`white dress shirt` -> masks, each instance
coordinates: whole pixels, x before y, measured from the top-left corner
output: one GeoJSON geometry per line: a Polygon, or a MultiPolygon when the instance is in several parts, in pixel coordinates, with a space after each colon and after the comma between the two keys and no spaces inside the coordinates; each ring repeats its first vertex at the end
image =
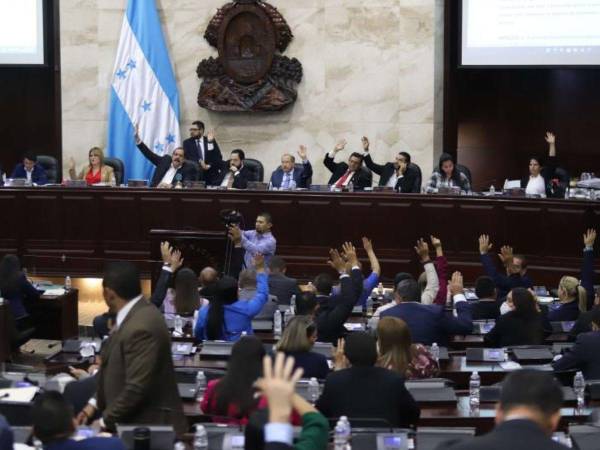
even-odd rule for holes
{"type": "Polygon", "coordinates": [[[388,181],[386,185],[386,187],[388,187],[395,188],[395,187],[397,183],[398,179],[403,177],[403,175],[400,175],[400,177],[397,176],[397,172],[395,169],[392,175],[388,181]]]}
{"type": "Polygon", "coordinates": [[[143,295],[140,295],[131,300],[117,313],[115,326],[118,329],[126,318],[129,313],[134,306],[143,298],[143,295]]]}
{"type": "Polygon", "coordinates": [[[178,169],[176,169],[172,163],[168,171],[166,172],[161,181],[160,184],[172,184],[172,182],[176,174],[178,169]]]}
{"type": "Polygon", "coordinates": [[[526,194],[531,195],[540,195],[545,196],[546,193],[545,182],[544,178],[540,175],[534,177],[530,177],[526,189],[526,194]]]}
{"type": "Polygon", "coordinates": [[[31,184],[32,182],[32,175],[33,169],[30,171],[26,169],[25,168],[26,176],[26,180],[28,184],[31,184]]]}

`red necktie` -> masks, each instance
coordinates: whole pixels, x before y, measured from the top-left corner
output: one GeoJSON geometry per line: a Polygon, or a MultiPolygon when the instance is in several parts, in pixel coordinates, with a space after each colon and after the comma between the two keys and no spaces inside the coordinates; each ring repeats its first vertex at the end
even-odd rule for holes
{"type": "Polygon", "coordinates": [[[340,188],[344,186],[345,181],[347,180],[352,173],[349,169],[345,174],[341,177],[340,178],[335,185],[336,188],[340,188]]]}

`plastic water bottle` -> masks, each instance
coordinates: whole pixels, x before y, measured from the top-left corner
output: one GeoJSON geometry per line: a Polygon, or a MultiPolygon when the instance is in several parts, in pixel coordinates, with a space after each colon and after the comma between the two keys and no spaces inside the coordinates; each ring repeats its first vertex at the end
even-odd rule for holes
{"type": "Polygon", "coordinates": [[[294,317],[294,314],[291,308],[287,309],[286,308],[284,315],[284,327],[288,327],[286,326],[288,325],[290,320],[294,317]]]}
{"type": "Polygon", "coordinates": [[[174,446],[174,450],[186,450],[186,447],[184,443],[182,442],[176,442],[174,446]]]}
{"type": "Polygon", "coordinates": [[[71,277],[67,275],[65,278],[64,287],[67,291],[71,290],[72,286],[72,282],[71,277]]]}
{"type": "Polygon", "coordinates": [[[480,402],[480,390],[481,382],[480,377],[477,371],[474,371],[470,377],[469,388],[469,398],[470,408],[474,410],[479,408],[480,402]]]}
{"type": "Polygon", "coordinates": [[[295,315],[296,305],[296,295],[292,295],[290,301],[290,307],[292,310],[295,315]]]}
{"type": "Polygon", "coordinates": [[[380,282],[377,287],[377,295],[379,300],[383,299],[384,297],[385,290],[384,289],[383,283],[380,282]]]}
{"type": "Polygon", "coordinates": [[[174,332],[180,334],[178,335],[183,335],[183,320],[180,315],[176,315],[174,321],[174,332]]]}
{"type": "Polygon", "coordinates": [[[496,191],[495,190],[495,186],[493,185],[491,185],[489,191],[490,195],[495,195],[496,191]]]}
{"type": "Polygon", "coordinates": [[[318,399],[320,395],[320,388],[318,380],[314,377],[313,377],[309,379],[308,388],[308,394],[310,402],[314,405],[318,399]]]}
{"type": "Polygon", "coordinates": [[[269,182],[268,186],[268,190],[271,191],[273,190],[273,186],[272,182],[269,182]]]}
{"type": "Polygon", "coordinates": [[[340,419],[341,424],[342,422],[343,430],[343,435],[345,443],[345,449],[349,449],[350,442],[351,436],[351,426],[347,416],[341,416],[340,419]]]}
{"type": "Polygon", "coordinates": [[[194,450],[208,450],[208,437],[207,432],[204,426],[200,424],[197,424],[194,436],[193,447],[194,450]]]}
{"type": "Polygon", "coordinates": [[[198,371],[196,377],[196,397],[198,401],[201,401],[203,395],[206,389],[207,384],[207,380],[204,371],[198,371]]]}
{"type": "Polygon", "coordinates": [[[43,445],[41,441],[37,439],[34,439],[33,441],[34,449],[37,450],[43,450],[43,445]]]}
{"type": "Polygon", "coordinates": [[[347,184],[347,188],[348,192],[354,192],[354,185],[352,181],[351,181],[347,184]]]}
{"type": "Polygon", "coordinates": [[[430,351],[431,354],[433,359],[437,362],[439,362],[440,354],[440,349],[437,343],[434,342],[431,346],[430,351]]]}
{"type": "Polygon", "coordinates": [[[346,450],[346,443],[343,423],[341,421],[338,421],[334,430],[334,450],[346,450]]]}
{"type": "Polygon", "coordinates": [[[577,401],[577,408],[583,408],[585,403],[585,380],[583,375],[581,371],[578,371],[575,376],[573,382],[573,387],[577,401]]]}
{"type": "Polygon", "coordinates": [[[277,309],[274,314],[273,325],[273,333],[275,337],[281,337],[282,333],[282,318],[281,313],[282,312],[277,309]]]}
{"type": "Polygon", "coordinates": [[[366,301],[366,313],[369,317],[373,316],[374,311],[373,303],[373,299],[369,296],[366,301]]]}

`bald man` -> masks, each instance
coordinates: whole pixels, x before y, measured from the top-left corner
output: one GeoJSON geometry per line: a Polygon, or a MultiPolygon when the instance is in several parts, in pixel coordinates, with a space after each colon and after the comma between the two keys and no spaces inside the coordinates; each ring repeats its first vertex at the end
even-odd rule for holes
{"type": "Polygon", "coordinates": [[[308,188],[312,177],[313,172],[312,167],[307,157],[307,147],[301,144],[298,154],[302,161],[302,168],[295,168],[296,158],[292,155],[286,152],[281,158],[281,165],[272,174],[270,182],[272,187],[283,190],[292,190],[296,188],[308,188]]]}

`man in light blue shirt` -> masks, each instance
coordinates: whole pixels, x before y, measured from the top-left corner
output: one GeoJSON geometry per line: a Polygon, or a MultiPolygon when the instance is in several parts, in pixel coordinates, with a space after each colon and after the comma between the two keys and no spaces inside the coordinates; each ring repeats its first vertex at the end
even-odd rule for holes
{"type": "Polygon", "coordinates": [[[276,240],[271,232],[272,224],[272,216],[265,212],[258,215],[256,221],[254,230],[241,231],[238,226],[231,226],[229,230],[229,235],[235,245],[241,243],[242,248],[245,250],[244,259],[244,267],[247,269],[254,269],[253,257],[259,254],[263,255],[267,266],[269,265],[271,259],[274,255],[276,250],[276,240]]]}

